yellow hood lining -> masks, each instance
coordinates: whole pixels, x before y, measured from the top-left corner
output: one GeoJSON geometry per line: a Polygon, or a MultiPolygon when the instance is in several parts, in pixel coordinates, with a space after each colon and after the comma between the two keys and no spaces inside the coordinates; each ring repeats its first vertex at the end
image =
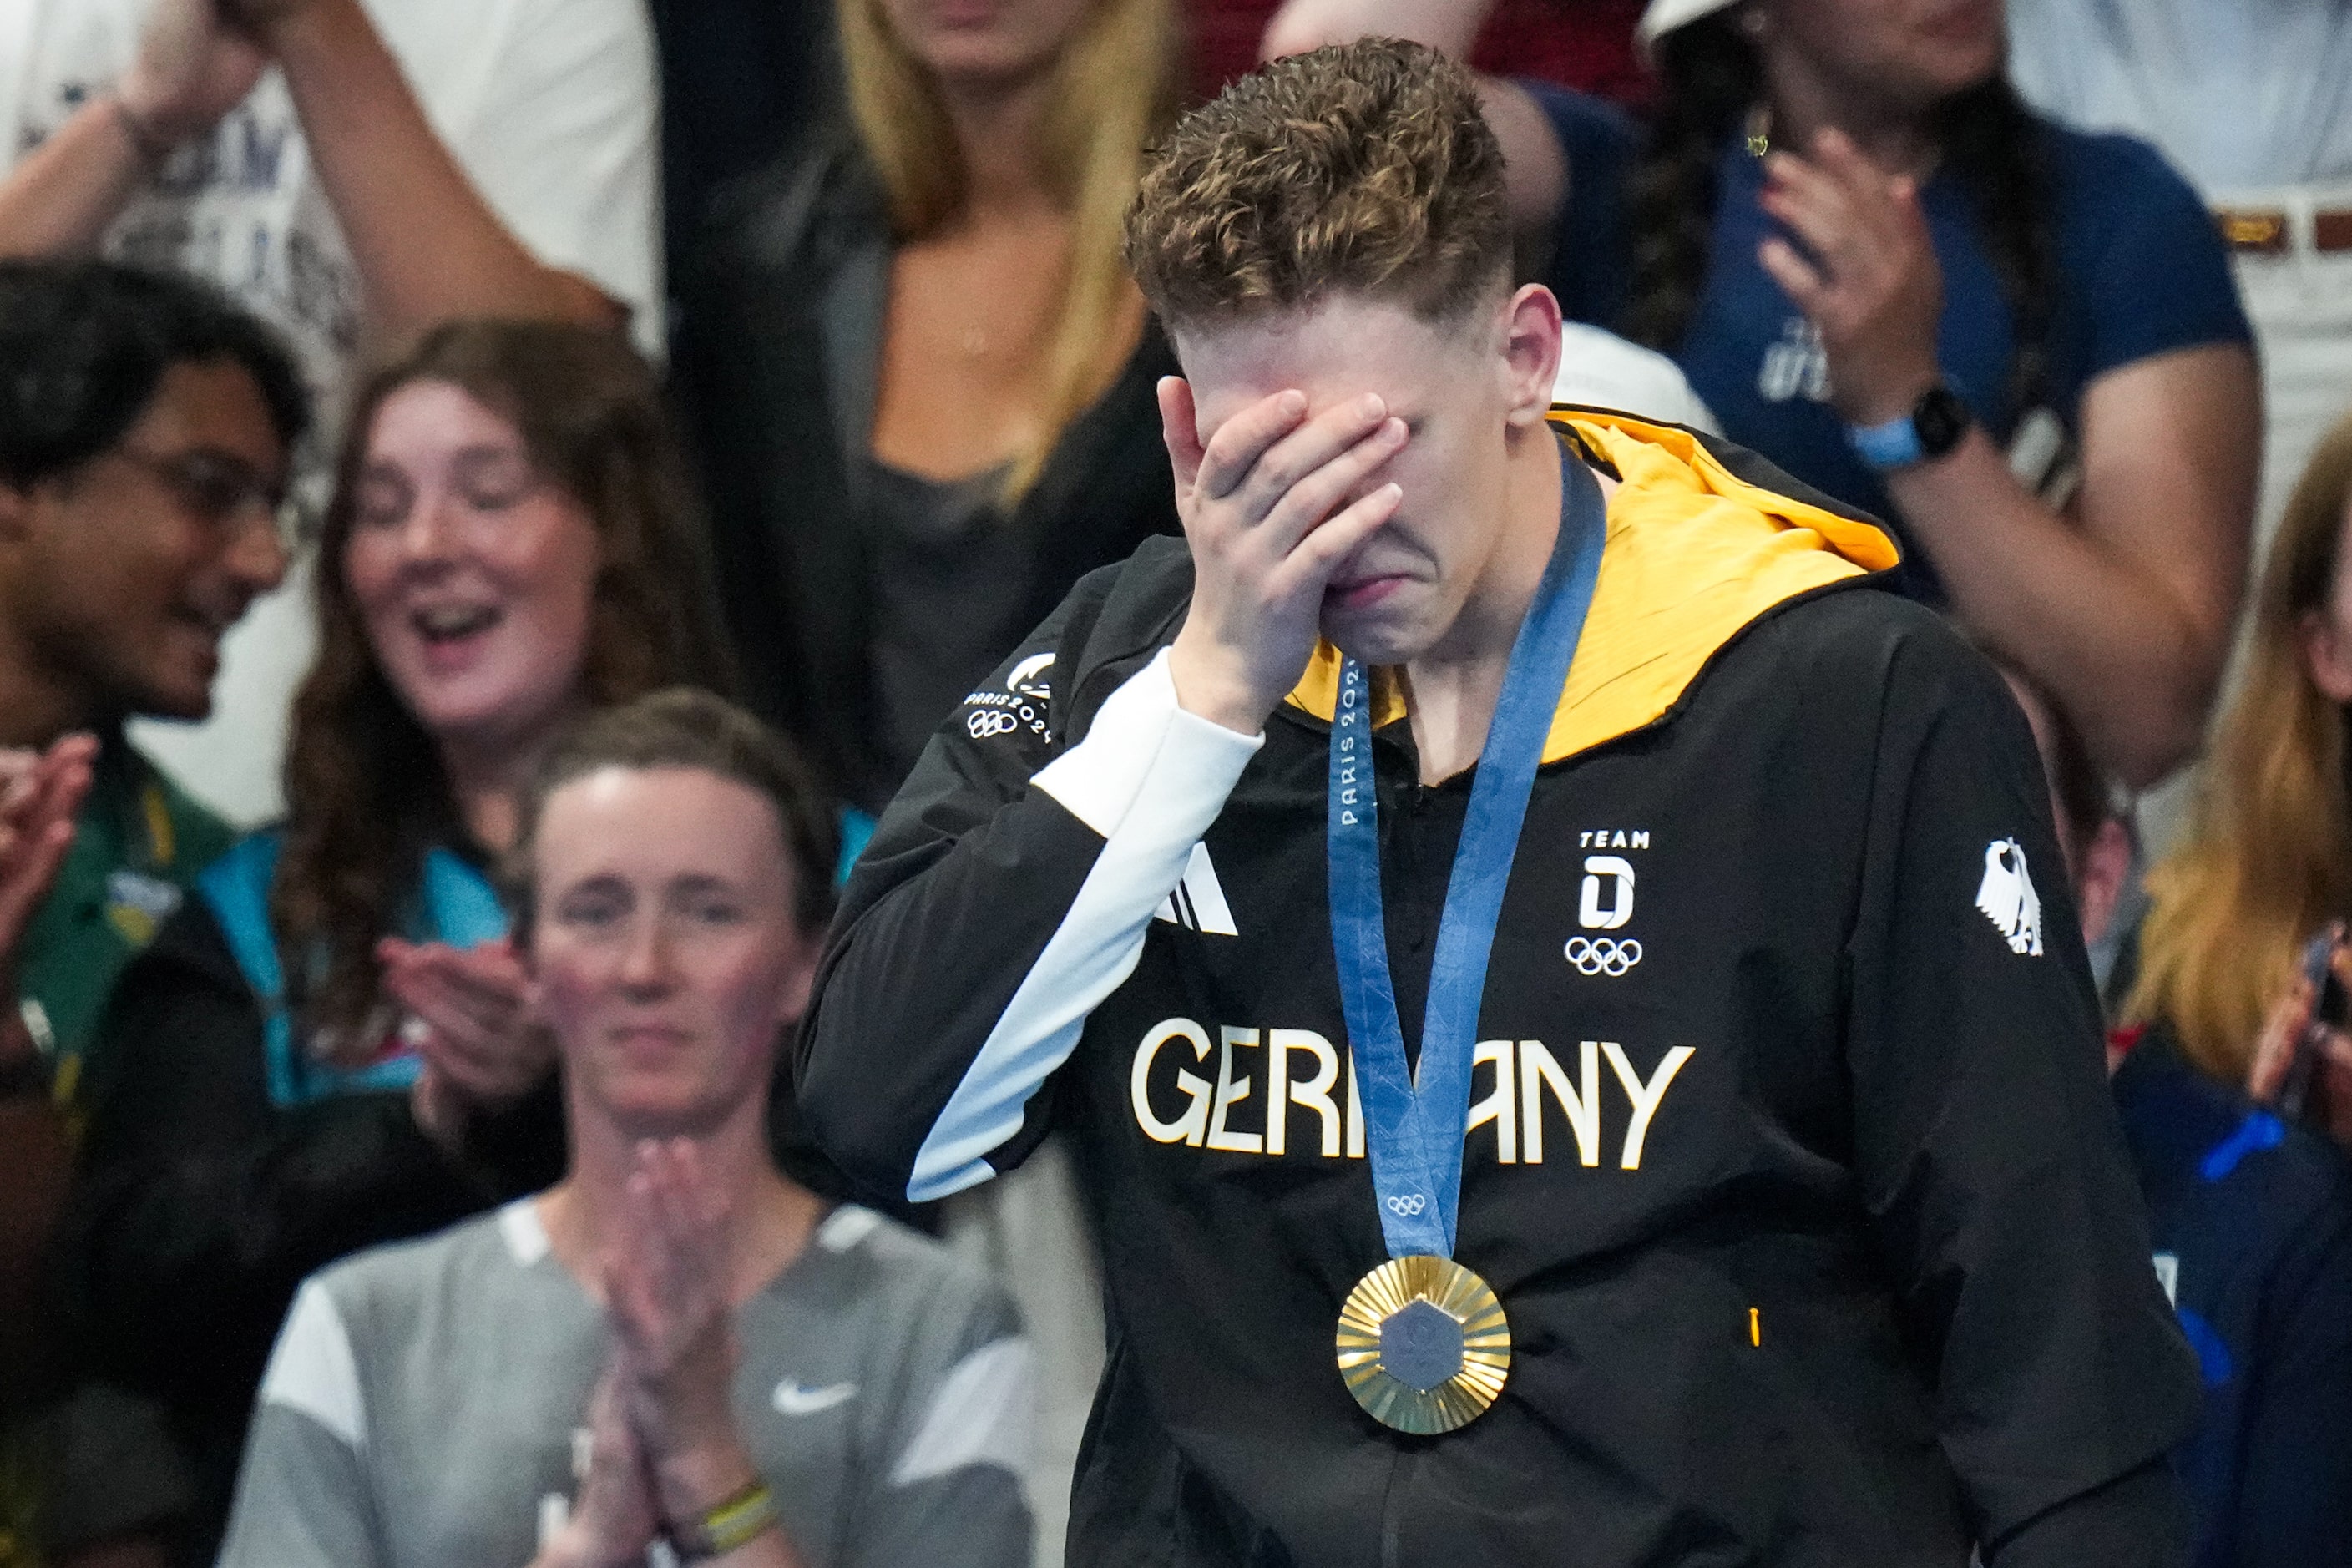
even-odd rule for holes
{"type": "MultiPolygon", "coordinates": [[[[1648,725],[1670,710],[1717,652],[1748,625],[1780,604],[1833,583],[1890,569],[1900,555],[1881,529],[1741,480],[1689,433],[1612,413],[1556,407],[1549,418],[1614,465],[1622,478],[1609,505],[1607,538],[1593,604],[1547,741],[1543,760],[1551,763],[1648,725]]],[[[1324,640],[1286,701],[1328,721],[1335,705],[1340,653],[1324,640]]],[[[1406,715],[1404,683],[1398,670],[1378,669],[1373,678],[1373,722],[1384,725],[1406,715]]]]}

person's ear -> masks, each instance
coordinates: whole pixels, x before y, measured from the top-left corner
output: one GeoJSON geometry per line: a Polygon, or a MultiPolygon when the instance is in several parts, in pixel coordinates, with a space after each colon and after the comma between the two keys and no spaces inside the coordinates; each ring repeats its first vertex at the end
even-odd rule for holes
{"type": "Polygon", "coordinates": [[[2338,705],[2352,704],[2352,647],[2335,616],[2323,609],[2305,613],[2298,626],[2305,668],[2315,688],[2338,705]]]}
{"type": "Polygon", "coordinates": [[[1503,310],[1500,359],[1510,426],[1523,429],[1540,424],[1550,407],[1562,352],[1562,317],[1557,299],[1541,284],[1526,284],[1515,291],[1503,310]]]}
{"type": "Polygon", "coordinates": [[[2106,933],[2126,887],[2132,868],[2134,851],[2129,831],[2123,821],[2111,816],[2102,822],[2085,846],[2080,858],[2076,889],[2082,932],[2086,946],[2096,943],[2106,933]]]}

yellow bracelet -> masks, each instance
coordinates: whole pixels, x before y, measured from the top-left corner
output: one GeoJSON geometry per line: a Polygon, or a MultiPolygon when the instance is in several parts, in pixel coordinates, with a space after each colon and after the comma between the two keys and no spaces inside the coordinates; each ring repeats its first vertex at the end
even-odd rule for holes
{"type": "Polygon", "coordinates": [[[758,1479],[703,1512],[698,1518],[683,1525],[672,1523],[667,1530],[671,1544],[685,1561],[692,1562],[722,1556],[744,1546],[781,1521],[768,1483],[758,1479]]]}

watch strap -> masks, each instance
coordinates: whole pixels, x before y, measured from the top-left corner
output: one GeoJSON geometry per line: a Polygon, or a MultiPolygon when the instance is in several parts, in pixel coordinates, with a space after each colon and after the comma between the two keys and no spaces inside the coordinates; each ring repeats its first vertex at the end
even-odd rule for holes
{"type": "Polygon", "coordinates": [[[1847,439],[1868,467],[1882,472],[1906,467],[1921,461],[1926,456],[1913,414],[1907,414],[1876,425],[1847,426],[1847,439]]]}
{"type": "Polygon", "coordinates": [[[1938,382],[1921,395],[1908,415],[1875,425],[1847,427],[1848,440],[1865,463],[1876,471],[1886,472],[1940,458],[1958,447],[1976,421],[1968,403],[1946,383],[1938,382]]]}

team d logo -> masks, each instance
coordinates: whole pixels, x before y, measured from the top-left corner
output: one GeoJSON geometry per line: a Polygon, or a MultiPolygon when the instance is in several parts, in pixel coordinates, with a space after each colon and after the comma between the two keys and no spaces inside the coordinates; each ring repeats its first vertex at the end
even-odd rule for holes
{"type": "Polygon", "coordinates": [[[1984,853],[1983,871],[1975,902],[2006,941],[2011,951],[2020,955],[2040,956],[2042,952],[2041,902],[2030,877],[2024,851],[2014,838],[2002,838],[1989,844],[1984,853]]]}
{"type": "Polygon", "coordinates": [[[1618,856],[1588,856],[1584,861],[1579,907],[1579,924],[1587,930],[1614,931],[1627,925],[1633,913],[1635,873],[1631,862],[1618,856]]]}
{"type": "MultiPolygon", "coordinates": [[[[1611,931],[1626,926],[1633,912],[1635,873],[1630,862],[1622,857],[1599,855],[1586,857],[1579,900],[1579,923],[1587,931],[1611,931]]],[[[1579,973],[1587,976],[1622,976],[1641,962],[1643,948],[1638,940],[1580,935],[1570,938],[1563,948],[1566,959],[1579,973]]]]}

